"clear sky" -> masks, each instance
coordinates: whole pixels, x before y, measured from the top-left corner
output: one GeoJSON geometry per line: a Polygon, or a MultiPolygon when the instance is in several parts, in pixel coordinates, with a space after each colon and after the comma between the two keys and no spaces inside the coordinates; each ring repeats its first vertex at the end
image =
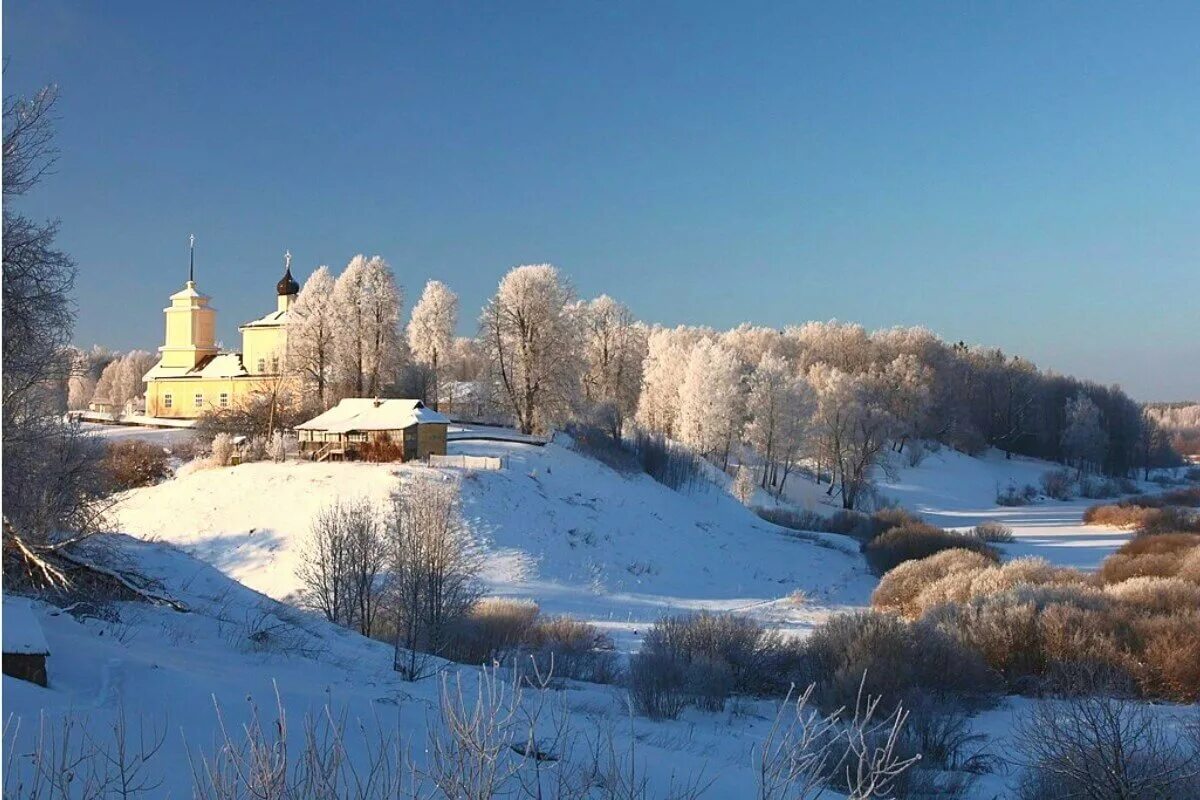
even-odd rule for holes
{"type": "Polygon", "coordinates": [[[2,21],[6,95],[55,81],[61,86],[59,170],[24,206],[62,221],[61,242],[79,261],[77,343],[151,348],[162,343],[162,307],[186,277],[188,233],[196,233],[198,283],[214,299],[223,341],[236,347],[236,325],[271,310],[284,249],[291,248],[300,281],[321,262],[338,269],[359,252],[387,257],[412,301],[431,276],[460,292],[464,334],[503,273],[514,264],[551,261],[569,274],[581,296],[611,293],[648,321],[731,326],[745,320],[775,326],[832,317],[876,327],[922,323],[948,339],[1003,346],[1050,368],[1124,386],[1139,399],[1200,399],[1200,3],[600,3],[161,3],[7,0],[2,21]]]}

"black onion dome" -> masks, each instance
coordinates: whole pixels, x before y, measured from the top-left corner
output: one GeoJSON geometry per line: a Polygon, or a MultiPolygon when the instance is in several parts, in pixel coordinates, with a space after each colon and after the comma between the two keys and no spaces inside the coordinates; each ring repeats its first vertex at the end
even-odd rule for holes
{"type": "Polygon", "coordinates": [[[285,274],[277,284],[277,294],[282,296],[298,294],[300,287],[296,281],[290,274],[290,266],[286,269],[285,274]]]}

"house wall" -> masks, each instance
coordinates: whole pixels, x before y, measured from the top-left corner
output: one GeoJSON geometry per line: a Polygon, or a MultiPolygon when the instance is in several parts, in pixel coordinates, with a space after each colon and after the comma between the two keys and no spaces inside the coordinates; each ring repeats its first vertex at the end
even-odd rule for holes
{"type": "Polygon", "coordinates": [[[445,455],[447,451],[447,425],[443,423],[428,423],[418,425],[418,434],[417,457],[422,460],[426,459],[432,454],[445,455]]]}
{"type": "Polygon", "coordinates": [[[148,381],[146,392],[146,414],[150,416],[180,419],[194,419],[206,412],[226,407],[233,407],[246,400],[257,390],[269,388],[274,377],[244,376],[235,378],[167,378],[148,381]],[[169,408],[166,402],[166,395],[172,396],[169,408]],[[200,395],[200,405],[196,403],[196,394],[200,395]],[[226,404],[222,404],[222,394],[226,395],[226,404]]]}
{"type": "Polygon", "coordinates": [[[252,374],[267,374],[280,372],[286,351],[286,330],[281,326],[274,327],[248,327],[242,329],[243,339],[242,358],[245,369],[252,374]]]}

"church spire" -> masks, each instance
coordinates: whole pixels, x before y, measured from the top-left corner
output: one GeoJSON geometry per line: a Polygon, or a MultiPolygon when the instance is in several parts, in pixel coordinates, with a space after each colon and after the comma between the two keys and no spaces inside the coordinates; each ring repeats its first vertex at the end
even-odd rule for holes
{"type": "Polygon", "coordinates": [[[188,283],[194,283],[194,247],[195,237],[193,233],[189,237],[189,276],[188,283]]]}

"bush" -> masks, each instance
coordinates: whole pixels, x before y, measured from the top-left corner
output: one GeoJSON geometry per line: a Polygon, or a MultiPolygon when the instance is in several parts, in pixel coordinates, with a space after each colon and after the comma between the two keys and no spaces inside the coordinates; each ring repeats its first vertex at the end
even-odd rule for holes
{"type": "Polygon", "coordinates": [[[847,510],[837,510],[827,521],[827,532],[854,536],[861,539],[870,538],[870,518],[863,513],[847,510]]]}
{"type": "Polygon", "coordinates": [[[1106,593],[1120,601],[1156,613],[1168,614],[1178,609],[1200,609],[1200,586],[1175,577],[1137,577],[1106,587],[1106,593]]]}
{"type": "Polygon", "coordinates": [[[1079,481],[1079,496],[1090,499],[1099,499],[1117,497],[1122,493],[1120,485],[1116,481],[1089,477],[1079,481]]]}
{"type": "Polygon", "coordinates": [[[761,669],[766,661],[765,655],[774,641],[759,623],[749,618],[731,614],[701,613],[665,617],[659,620],[646,635],[643,644],[644,651],[672,654],[682,659],[685,664],[700,661],[726,664],[733,681],[733,689],[743,692],[754,692],[763,690],[764,678],[761,669]]]}
{"type": "Polygon", "coordinates": [[[1137,528],[1139,534],[1162,534],[1176,532],[1187,532],[1200,533],[1200,514],[1178,506],[1167,506],[1160,508],[1147,510],[1137,528]]]}
{"type": "Polygon", "coordinates": [[[232,461],[234,451],[233,438],[229,434],[221,432],[215,435],[212,440],[210,459],[211,463],[216,466],[228,466],[232,461]]]}
{"type": "Polygon", "coordinates": [[[1139,505],[1121,503],[1123,504],[1099,504],[1090,506],[1083,512],[1083,520],[1084,524],[1106,525],[1115,527],[1130,528],[1139,526],[1149,509],[1139,505]]]}
{"type": "Polygon", "coordinates": [[[904,561],[928,557],[940,551],[952,549],[967,549],[981,554],[997,562],[1000,556],[994,549],[976,538],[948,532],[927,524],[911,522],[892,529],[869,541],[863,549],[869,566],[874,574],[881,576],[904,561]]]}
{"type": "Polygon", "coordinates": [[[961,573],[974,573],[992,566],[994,562],[982,554],[968,550],[956,548],[942,551],[928,558],[906,561],[886,573],[873,593],[871,603],[878,609],[895,611],[907,617],[919,616],[925,610],[915,602],[926,588],[949,575],[961,573]]]}
{"type": "Polygon", "coordinates": [[[819,706],[826,711],[846,706],[853,707],[861,686],[866,694],[887,697],[889,702],[910,701],[918,696],[961,701],[988,699],[998,691],[999,683],[981,658],[935,627],[924,623],[908,623],[892,615],[871,611],[861,611],[832,617],[813,631],[803,644],[800,681],[815,683],[814,696],[819,706]]]}
{"type": "Polygon", "coordinates": [[[685,447],[672,443],[661,437],[640,431],[633,438],[633,449],[640,467],[655,480],[677,491],[689,491],[705,481],[705,468],[700,457],[685,447]]]}
{"type": "Polygon", "coordinates": [[[119,491],[154,484],[168,477],[170,473],[167,454],[162,448],[143,441],[131,439],[110,444],[106,449],[102,463],[102,468],[114,490],[119,491]]]}
{"type": "Polygon", "coordinates": [[[517,650],[529,641],[531,631],[539,615],[539,607],[533,601],[499,598],[485,598],[476,602],[462,619],[457,621],[450,631],[445,656],[455,661],[476,665],[505,661],[517,650]]]}
{"type": "Polygon", "coordinates": [[[754,511],[762,519],[785,528],[798,531],[826,531],[828,522],[822,515],[814,511],[783,508],[777,507],[755,507],[754,511]]]}
{"type": "Polygon", "coordinates": [[[1041,483],[1044,493],[1049,497],[1059,500],[1066,500],[1071,499],[1074,482],[1069,471],[1065,468],[1061,468],[1044,472],[1041,477],[1041,483]]]}
{"type": "Polygon", "coordinates": [[[686,665],[675,655],[657,652],[639,652],[631,657],[629,667],[627,683],[631,704],[636,712],[655,720],[676,719],[688,703],[686,665]]]}
{"type": "Polygon", "coordinates": [[[1181,570],[1190,555],[1200,550],[1200,535],[1188,533],[1175,533],[1143,536],[1138,536],[1125,544],[1104,560],[1098,572],[1099,581],[1104,584],[1114,584],[1140,577],[1173,577],[1181,570]]]}
{"type": "Polygon", "coordinates": [[[994,522],[986,522],[976,526],[970,531],[970,535],[982,541],[990,543],[1010,543],[1015,541],[1014,534],[1012,528],[1001,523],[992,521],[994,522]]]}
{"type": "Polygon", "coordinates": [[[1172,609],[1161,614],[1140,619],[1135,622],[1136,630],[1142,642],[1142,670],[1138,677],[1143,693],[1149,696],[1163,697],[1178,702],[1194,703],[1200,700],[1200,608],[1193,602],[1191,606],[1172,609]]]}
{"type": "Polygon", "coordinates": [[[1018,488],[1015,483],[1010,483],[1004,488],[997,486],[995,501],[997,505],[1007,507],[1016,507],[1029,505],[1036,496],[1036,489],[1028,484],[1024,490],[1018,488]]]}
{"type": "Polygon", "coordinates": [[[596,460],[623,474],[635,473],[643,469],[635,452],[620,439],[614,437],[607,431],[598,426],[579,423],[571,423],[566,426],[565,431],[571,438],[571,447],[578,452],[596,460]]]}
{"type": "Polygon", "coordinates": [[[527,644],[541,674],[596,683],[613,683],[618,677],[617,657],[611,640],[590,623],[564,616],[556,616],[537,620],[528,631],[527,644]]]}

